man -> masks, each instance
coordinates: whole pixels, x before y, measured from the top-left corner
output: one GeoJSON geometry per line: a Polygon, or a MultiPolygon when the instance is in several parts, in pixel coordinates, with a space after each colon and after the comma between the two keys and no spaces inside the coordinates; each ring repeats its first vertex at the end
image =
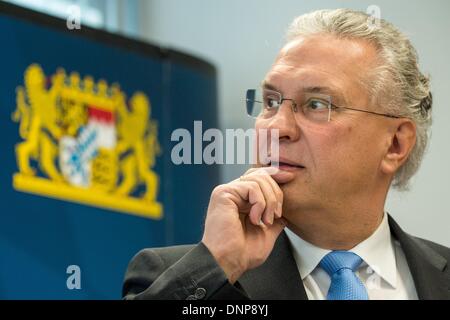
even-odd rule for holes
{"type": "Polygon", "coordinates": [[[426,146],[431,119],[431,96],[428,79],[419,71],[416,54],[408,39],[384,19],[373,24],[366,14],[349,10],[340,9],[318,11],[298,17],[289,28],[288,40],[262,83],[262,93],[259,99],[255,90],[248,90],[247,103],[249,114],[257,114],[256,129],[279,130],[279,158],[251,169],[238,179],[215,188],[211,195],[202,241],[198,245],[143,250],[130,262],[122,292],[126,299],[428,299],[450,299],[449,249],[434,243],[413,237],[404,232],[383,209],[390,185],[405,190],[411,176],[417,171],[426,146]]]}

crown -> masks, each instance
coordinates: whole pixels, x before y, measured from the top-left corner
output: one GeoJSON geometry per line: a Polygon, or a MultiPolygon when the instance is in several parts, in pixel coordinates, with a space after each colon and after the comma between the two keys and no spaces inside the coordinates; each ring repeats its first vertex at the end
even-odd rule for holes
{"type": "Polygon", "coordinates": [[[105,80],[101,79],[96,82],[91,76],[85,76],[82,80],[78,72],[72,72],[67,76],[65,69],[59,68],[56,73],[47,80],[42,69],[38,64],[32,64],[27,70],[25,74],[25,83],[28,90],[45,89],[54,91],[61,99],[65,99],[73,101],[105,111],[112,112],[117,109],[117,104],[125,102],[125,94],[120,90],[120,86],[116,84],[109,85],[105,80]]]}

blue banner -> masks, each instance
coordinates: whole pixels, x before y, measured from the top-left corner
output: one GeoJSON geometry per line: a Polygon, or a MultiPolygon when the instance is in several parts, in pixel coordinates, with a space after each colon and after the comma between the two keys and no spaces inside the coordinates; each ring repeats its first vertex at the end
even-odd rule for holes
{"type": "Polygon", "coordinates": [[[171,160],[172,132],[180,127],[193,131],[194,120],[202,120],[203,130],[217,127],[216,73],[214,67],[204,61],[187,55],[82,26],[81,30],[68,30],[65,21],[2,3],[0,7],[1,70],[0,85],[0,126],[1,142],[0,199],[2,206],[0,217],[0,299],[120,299],[123,276],[129,261],[141,248],[196,242],[201,239],[202,225],[211,190],[219,181],[218,167],[203,165],[175,165],[171,160]]]}

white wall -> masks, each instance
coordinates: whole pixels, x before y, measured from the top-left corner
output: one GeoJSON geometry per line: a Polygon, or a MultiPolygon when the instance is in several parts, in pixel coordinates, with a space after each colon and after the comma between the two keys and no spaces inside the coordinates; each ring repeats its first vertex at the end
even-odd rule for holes
{"type": "MultiPolygon", "coordinates": [[[[450,154],[448,139],[450,135],[450,110],[447,103],[447,95],[450,91],[450,66],[449,62],[450,42],[450,20],[447,16],[450,12],[450,2],[445,0],[358,1],[240,0],[140,0],[141,37],[165,46],[176,48],[206,58],[218,67],[219,75],[220,112],[222,128],[252,127],[252,121],[245,117],[244,108],[244,93],[247,88],[256,86],[269,68],[283,42],[284,31],[295,16],[316,9],[345,7],[365,11],[370,4],[380,6],[382,17],[392,22],[410,36],[419,53],[422,69],[431,74],[434,97],[434,115],[433,134],[428,153],[409,193],[400,194],[391,193],[386,208],[408,232],[450,246],[450,204],[447,200],[450,195],[448,183],[450,179],[450,154]]],[[[223,181],[228,181],[237,177],[244,171],[245,167],[233,165],[223,167],[223,181]]]]}
{"type": "Polygon", "coordinates": [[[105,29],[110,32],[121,33],[132,37],[137,36],[139,25],[139,0],[0,0],[1,1],[8,2],[34,10],[38,11],[64,19],[68,19],[68,14],[71,12],[70,7],[74,5],[80,7],[81,19],[81,25],[85,25],[96,28],[105,29]]]}

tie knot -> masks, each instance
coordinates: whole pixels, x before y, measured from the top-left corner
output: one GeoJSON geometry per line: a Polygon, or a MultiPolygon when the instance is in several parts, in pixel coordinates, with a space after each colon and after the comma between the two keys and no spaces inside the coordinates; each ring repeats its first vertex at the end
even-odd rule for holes
{"type": "Polygon", "coordinates": [[[325,256],[321,261],[319,265],[323,269],[327,272],[330,277],[338,271],[342,269],[350,269],[353,273],[359,267],[363,260],[356,254],[352,252],[346,251],[332,251],[325,256]]]}

